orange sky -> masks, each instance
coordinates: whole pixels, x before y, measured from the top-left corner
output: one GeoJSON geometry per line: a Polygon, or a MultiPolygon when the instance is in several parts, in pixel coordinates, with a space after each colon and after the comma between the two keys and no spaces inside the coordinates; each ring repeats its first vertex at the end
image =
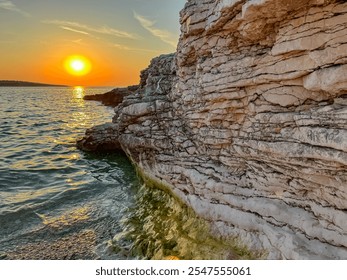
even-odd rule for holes
{"type": "Polygon", "coordinates": [[[138,83],[140,70],[146,68],[153,57],[163,53],[170,53],[175,51],[179,33],[179,10],[183,8],[185,0],[105,0],[101,1],[87,0],[63,0],[57,1],[35,0],[26,1],[12,0],[0,0],[0,80],[20,80],[55,84],[91,86],[124,86],[138,83]],[[84,76],[75,76],[68,73],[64,67],[64,61],[69,55],[83,55],[90,60],[92,64],[91,72],[84,76]]]}

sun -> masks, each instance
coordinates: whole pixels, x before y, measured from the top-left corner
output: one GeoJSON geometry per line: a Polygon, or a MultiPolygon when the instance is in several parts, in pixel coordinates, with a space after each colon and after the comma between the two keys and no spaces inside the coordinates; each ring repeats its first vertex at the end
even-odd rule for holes
{"type": "Polygon", "coordinates": [[[79,55],[72,55],[65,59],[64,64],[64,66],[67,72],[72,75],[79,76],[83,76],[88,74],[91,70],[92,66],[90,61],[86,57],[79,55]]]}

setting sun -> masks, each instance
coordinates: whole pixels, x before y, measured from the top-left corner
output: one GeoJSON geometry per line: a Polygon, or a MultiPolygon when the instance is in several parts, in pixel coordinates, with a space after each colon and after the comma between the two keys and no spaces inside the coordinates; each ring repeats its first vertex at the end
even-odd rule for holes
{"type": "Polygon", "coordinates": [[[69,74],[77,76],[83,76],[89,73],[90,72],[92,67],[90,61],[86,58],[82,56],[78,55],[74,55],[69,57],[65,60],[64,65],[66,70],[69,74]]]}

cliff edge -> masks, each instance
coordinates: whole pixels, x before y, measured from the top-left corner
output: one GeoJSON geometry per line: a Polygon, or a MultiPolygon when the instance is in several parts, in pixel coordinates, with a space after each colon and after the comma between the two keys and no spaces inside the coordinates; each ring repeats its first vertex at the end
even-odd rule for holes
{"type": "MultiPolygon", "coordinates": [[[[224,236],[237,236],[252,249],[268,251],[268,259],[347,259],[347,5],[346,1],[308,0],[287,1],[280,0],[189,0],[181,13],[181,34],[176,55],[161,56],[152,60],[151,65],[141,73],[141,82],[135,94],[127,96],[116,109],[112,124],[107,124],[108,138],[115,147],[123,149],[144,174],[165,184],[200,216],[209,221],[214,234],[224,236]]],[[[103,129],[90,129],[78,145],[83,148],[89,138],[103,129]]],[[[104,137],[99,137],[101,147],[104,137]]]]}

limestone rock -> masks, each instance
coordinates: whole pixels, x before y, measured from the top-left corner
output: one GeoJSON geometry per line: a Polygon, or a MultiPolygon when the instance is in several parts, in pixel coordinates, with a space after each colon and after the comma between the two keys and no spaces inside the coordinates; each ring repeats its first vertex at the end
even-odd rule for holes
{"type": "Polygon", "coordinates": [[[142,72],[140,89],[136,95],[127,96],[117,108],[113,121],[116,127],[115,140],[144,172],[171,186],[173,192],[189,205],[202,217],[211,222],[214,233],[218,235],[236,235],[252,248],[269,251],[268,259],[347,259],[347,48],[347,1],[307,0],[290,1],[280,0],[188,0],[181,14],[181,35],[176,55],[162,56],[153,60],[148,69],[142,72]]]}
{"type": "Polygon", "coordinates": [[[108,124],[99,125],[87,130],[84,138],[77,141],[77,147],[82,150],[90,152],[100,152],[113,151],[117,150],[121,151],[121,147],[117,137],[119,137],[118,132],[118,126],[112,123],[106,123],[108,124]]]}

